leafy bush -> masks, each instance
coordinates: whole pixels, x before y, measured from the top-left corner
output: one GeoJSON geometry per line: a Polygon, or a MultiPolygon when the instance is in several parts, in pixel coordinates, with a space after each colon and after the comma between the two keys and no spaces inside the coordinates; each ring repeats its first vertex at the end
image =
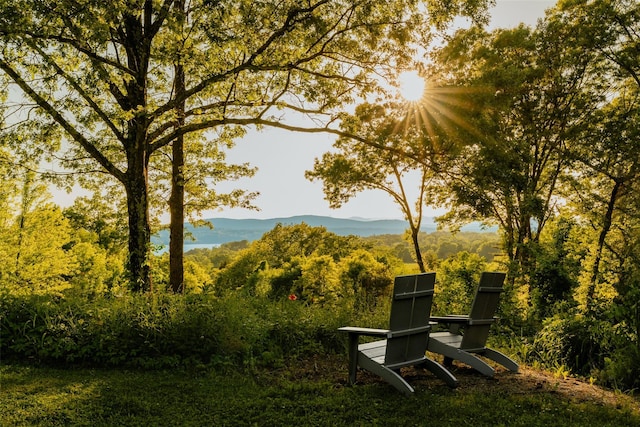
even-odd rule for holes
{"type": "Polygon", "coordinates": [[[2,295],[2,310],[0,314],[1,351],[4,359],[60,365],[120,366],[150,368],[220,364],[244,365],[278,363],[286,357],[290,357],[343,350],[344,341],[336,329],[348,323],[351,314],[345,310],[335,309],[331,311],[303,305],[300,301],[284,301],[276,302],[261,298],[245,298],[242,293],[236,293],[220,299],[206,293],[181,296],[167,294],[151,295],[127,295],[116,298],[100,298],[92,300],[49,296],[20,296],[2,295]]]}
{"type": "Polygon", "coordinates": [[[358,249],[348,256],[341,259],[340,264],[340,280],[345,288],[351,287],[354,295],[354,308],[361,311],[374,308],[383,301],[387,301],[391,295],[393,283],[393,273],[391,272],[392,266],[387,257],[383,256],[374,257],[372,253],[363,249],[358,249]]]}
{"type": "Polygon", "coordinates": [[[589,377],[593,375],[604,367],[606,358],[611,357],[613,348],[612,342],[615,332],[609,322],[582,315],[567,313],[561,313],[549,318],[544,321],[542,330],[535,336],[532,350],[529,354],[529,362],[537,361],[548,367],[564,366],[571,372],[578,375],[589,377]]]}
{"type": "Polygon", "coordinates": [[[627,346],[620,346],[615,348],[610,357],[605,357],[603,369],[597,373],[599,380],[604,384],[615,389],[630,390],[636,390],[640,389],[640,348],[634,343],[627,343],[627,346]]]}
{"type": "Polygon", "coordinates": [[[303,223],[290,226],[278,225],[260,239],[253,242],[215,276],[215,293],[220,296],[239,291],[245,295],[253,297],[267,297],[274,301],[285,301],[290,297],[294,297],[308,305],[317,304],[329,307],[339,305],[344,309],[367,310],[369,305],[374,306],[381,299],[388,296],[393,277],[394,262],[400,264],[393,256],[373,252],[363,240],[354,236],[340,236],[329,232],[323,227],[311,227],[303,223]]]}
{"type": "Polygon", "coordinates": [[[486,262],[484,258],[478,255],[467,252],[459,252],[454,256],[450,257],[441,263],[437,273],[437,279],[436,292],[434,298],[433,313],[438,315],[457,314],[466,314],[470,309],[482,271],[486,269],[486,262]]]}

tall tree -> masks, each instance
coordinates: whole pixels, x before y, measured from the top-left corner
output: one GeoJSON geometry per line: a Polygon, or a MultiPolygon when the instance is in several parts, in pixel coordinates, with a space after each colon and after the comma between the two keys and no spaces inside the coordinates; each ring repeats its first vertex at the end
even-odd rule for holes
{"type": "Polygon", "coordinates": [[[407,61],[413,51],[407,47],[415,34],[429,34],[423,25],[427,17],[437,23],[449,20],[455,12],[477,12],[487,1],[427,2],[427,10],[419,8],[419,2],[410,0],[345,2],[324,0],[270,2],[207,0],[185,3],[185,8],[176,7],[171,0],[149,0],[106,2],[91,0],[65,0],[54,2],[39,0],[21,0],[0,6],[0,70],[40,108],[38,112],[65,130],[72,158],[85,160],[73,163],[75,167],[106,173],[121,183],[126,194],[129,229],[129,270],[134,290],[150,290],[149,166],[154,153],[185,135],[225,125],[272,125],[287,128],[323,130],[335,108],[372,88],[373,81],[368,76],[407,61]],[[321,126],[292,126],[281,123],[283,110],[317,118],[321,126]],[[185,89],[172,92],[179,62],[183,66],[185,89]],[[178,32],[174,24],[183,18],[186,24],[178,32]],[[184,120],[179,116],[184,102],[184,120]]]}
{"type": "Polygon", "coordinates": [[[571,178],[572,185],[568,197],[581,207],[581,212],[592,224],[598,235],[590,267],[586,293],[586,309],[594,308],[594,295],[601,278],[601,263],[608,235],[616,224],[623,228],[632,211],[625,208],[633,204],[634,188],[640,178],[639,160],[637,147],[640,140],[639,94],[640,90],[640,4],[634,1],[622,0],[573,0],[560,2],[556,9],[551,11],[547,19],[569,30],[572,37],[570,42],[581,50],[597,57],[602,66],[588,78],[605,80],[609,99],[590,121],[586,131],[580,136],[587,144],[573,148],[572,153],[583,166],[571,178]]]}
{"type": "Polygon", "coordinates": [[[635,214],[633,210],[627,210],[627,206],[633,204],[632,199],[637,198],[637,187],[640,182],[640,152],[637,145],[640,140],[640,97],[637,90],[631,90],[631,94],[625,94],[615,99],[602,110],[583,137],[588,143],[588,147],[574,153],[583,166],[573,174],[568,198],[577,205],[582,216],[590,222],[598,235],[592,258],[586,293],[586,309],[594,308],[594,296],[598,283],[602,280],[600,268],[607,238],[614,227],[624,227],[625,217],[635,214]]]}
{"type": "MultiPolygon", "coordinates": [[[[172,143],[172,150],[171,193],[169,201],[170,221],[169,273],[169,281],[171,289],[178,294],[184,291],[184,265],[183,260],[184,254],[184,212],[185,180],[184,135],[179,134],[172,143]]],[[[179,51],[175,63],[174,89],[176,101],[176,128],[182,128],[185,124],[186,105],[185,100],[186,85],[185,68],[179,51]]],[[[176,0],[174,4],[177,26],[180,31],[185,25],[186,14],[184,0],[176,0]]]]}
{"type": "Polygon", "coordinates": [[[452,195],[452,208],[447,219],[454,221],[476,220],[499,224],[504,240],[504,249],[513,267],[518,268],[526,275],[533,267],[529,245],[537,244],[547,222],[556,210],[558,178],[570,167],[570,158],[566,155],[569,142],[581,127],[602,96],[603,91],[593,90],[585,77],[594,63],[593,57],[564,42],[568,39],[567,29],[552,23],[542,23],[535,31],[525,26],[489,33],[476,29],[459,32],[435,57],[445,74],[440,84],[458,86],[441,103],[449,102],[441,108],[450,110],[449,115],[461,118],[464,147],[454,166],[448,169],[452,195]]]}
{"type": "Polygon", "coordinates": [[[334,144],[335,151],[326,153],[314,162],[314,169],[305,173],[309,180],[319,179],[323,181],[325,197],[332,208],[338,208],[362,190],[381,190],[388,194],[398,206],[409,226],[408,232],[411,240],[416,261],[421,272],[426,271],[418,239],[425,207],[434,204],[440,191],[437,171],[443,166],[440,162],[446,149],[434,143],[420,122],[412,121],[411,108],[406,105],[390,105],[386,107],[378,105],[363,104],[357,107],[354,115],[344,118],[342,128],[346,132],[359,138],[341,137],[334,144]],[[417,175],[417,188],[407,188],[408,182],[412,182],[417,175]]]}

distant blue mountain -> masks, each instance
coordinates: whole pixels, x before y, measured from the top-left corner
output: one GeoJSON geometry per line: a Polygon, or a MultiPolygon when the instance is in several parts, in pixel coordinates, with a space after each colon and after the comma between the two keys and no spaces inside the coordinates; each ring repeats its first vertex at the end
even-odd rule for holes
{"type": "MultiPolygon", "coordinates": [[[[213,246],[224,243],[244,240],[251,241],[258,240],[267,232],[273,229],[277,224],[292,225],[303,223],[313,227],[322,226],[329,231],[341,236],[354,235],[365,237],[374,235],[393,234],[403,234],[407,228],[407,222],[402,220],[383,220],[349,219],[336,218],[324,216],[303,215],[284,218],[260,219],[244,219],[212,218],[207,220],[213,224],[213,229],[206,227],[194,227],[190,224],[185,224],[186,230],[194,237],[196,241],[186,241],[186,246],[191,244],[213,246]]],[[[169,235],[168,230],[163,230],[151,240],[154,244],[169,245],[169,235]]],[[[432,218],[424,218],[421,231],[430,233],[437,230],[436,224],[432,218]]],[[[487,230],[481,228],[479,224],[472,224],[463,228],[464,231],[495,231],[495,229],[487,230]]]]}

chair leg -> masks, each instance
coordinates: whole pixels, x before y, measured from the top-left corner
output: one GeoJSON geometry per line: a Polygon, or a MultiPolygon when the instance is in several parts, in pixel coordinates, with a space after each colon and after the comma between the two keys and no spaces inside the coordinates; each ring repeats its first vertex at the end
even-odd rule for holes
{"type": "Polygon", "coordinates": [[[494,361],[503,366],[509,370],[514,372],[518,372],[519,367],[517,363],[502,353],[492,349],[486,348],[483,355],[489,359],[494,361]]]}
{"type": "Polygon", "coordinates": [[[424,362],[425,367],[443,381],[451,388],[456,388],[458,385],[458,381],[456,377],[449,371],[444,367],[438,363],[433,360],[426,358],[424,362]]]}
{"type": "Polygon", "coordinates": [[[413,395],[414,389],[395,371],[373,361],[364,355],[360,354],[358,359],[358,363],[360,367],[379,376],[381,378],[399,391],[408,396],[413,395]]]}
{"type": "Polygon", "coordinates": [[[349,355],[349,376],[348,381],[350,385],[354,385],[356,382],[358,362],[358,351],[359,335],[351,333],[349,333],[348,351],[349,355]]]}
{"type": "Polygon", "coordinates": [[[466,352],[462,350],[458,350],[458,354],[455,359],[460,361],[472,367],[484,375],[490,377],[494,377],[495,370],[489,365],[485,362],[479,358],[470,353],[466,352]]]}
{"type": "Polygon", "coordinates": [[[469,353],[444,343],[436,339],[430,338],[428,346],[428,351],[443,355],[445,359],[444,361],[445,365],[448,363],[448,359],[457,360],[471,366],[472,367],[481,373],[489,377],[493,377],[494,373],[494,369],[482,360],[469,353]]]}

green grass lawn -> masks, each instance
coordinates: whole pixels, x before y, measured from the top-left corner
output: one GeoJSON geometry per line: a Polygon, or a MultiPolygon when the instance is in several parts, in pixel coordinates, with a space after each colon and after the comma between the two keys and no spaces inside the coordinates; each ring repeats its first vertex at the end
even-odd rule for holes
{"type": "Polygon", "coordinates": [[[0,366],[0,423],[3,427],[18,426],[341,426],[582,426],[640,426],[640,406],[636,398],[604,391],[593,386],[576,381],[559,379],[526,369],[517,375],[501,370],[494,379],[486,378],[468,369],[459,368],[456,372],[461,384],[456,390],[449,389],[429,372],[413,370],[405,373],[416,389],[415,397],[406,398],[373,376],[361,374],[361,383],[353,387],[346,386],[346,364],[341,357],[329,356],[315,360],[308,360],[277,369],[259,369],[243,374],[233,370],[224,373],[211,370],[149,371],[78,369],[58,369],[9,365],[0,366]]]}

